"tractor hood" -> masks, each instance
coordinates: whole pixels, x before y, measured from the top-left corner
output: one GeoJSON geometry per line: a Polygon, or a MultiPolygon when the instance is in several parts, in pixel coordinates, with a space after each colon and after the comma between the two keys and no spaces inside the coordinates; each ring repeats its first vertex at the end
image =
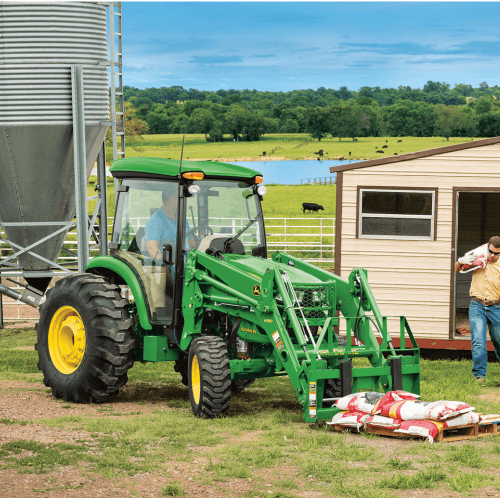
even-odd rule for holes
{"type": "Polygon", "coordinates": [[[226,262],[231,265],[240,270],[246,272],[255,277],[262,278],[268,268],[277,270],[282,269],[286,271],[290,278],[291,282],[295,284],[304,283],[321,283],[321,280],[313,276],[290,265],[278,263],[270,259],[263,259],[258,257],[242,256],[238,255],[226,254],[226,262]]]}

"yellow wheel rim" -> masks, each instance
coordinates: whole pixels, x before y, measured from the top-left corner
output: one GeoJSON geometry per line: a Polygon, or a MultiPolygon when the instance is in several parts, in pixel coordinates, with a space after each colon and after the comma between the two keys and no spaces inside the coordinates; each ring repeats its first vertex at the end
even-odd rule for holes
{"type": "Polygon", "coordinates": [[[79,314],[73,307],[68,306],[64,306],[57,310],[52,319],[49,327],[48,338],[48,344],[50,356],[54,365],[58,371],[64,374],[70,374],[74,372],[81,363],[84,356],[86,340],[85,328],[82,320],[79,314]]]}
{"type": "Polygon", "coordinates": [[[199,364],[198,360],[197,355],[194,355],[192,359],[191,370],[191,385],[193,397],[196,404],[199,404],[200,400],[201,389],[200,376],[199,364]]]}

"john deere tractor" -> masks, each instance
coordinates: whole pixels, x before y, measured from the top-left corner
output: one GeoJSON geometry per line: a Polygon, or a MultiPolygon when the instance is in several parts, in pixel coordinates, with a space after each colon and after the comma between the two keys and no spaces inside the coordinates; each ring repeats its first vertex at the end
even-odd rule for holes
{"type": "Polygon", "coordinates": [[[203,418],[227,415],[232,393],[242,391],[258,378],[288,376],[303,408],[305,422],[329,418],[339,411],[332,405],[339,396],[362,390],[388,391],[401,388],[419,394],[419,350],[405,317],[398,318],[400,347],[396,349],[368,285],[366,270],[355,268],[347,280],[279,251],[268,258],[261,202],[266,192],[260,172],[238,166],[211,162],[184,162],[151,158],[117,159],[109,170],[120,181],[109,254],[92,258],[85,272],[61,279],[49,290],[40,309],[36,348],[45,383],[57,398],[83,403],[107,401],[118,393],[135,361],[150,362],[171,361],[188,389],[193,413],[203,418]],[[361,368],[355,358],[368,359],[361,368]]]}

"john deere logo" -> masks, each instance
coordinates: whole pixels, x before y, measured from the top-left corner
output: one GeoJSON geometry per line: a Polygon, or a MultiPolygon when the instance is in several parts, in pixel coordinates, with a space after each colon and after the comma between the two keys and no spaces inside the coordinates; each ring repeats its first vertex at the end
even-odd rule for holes
{"type": "Polygon", "coordinates": [[[258,285],[253,285],[253,287],[252,292],[254,296],[259,296],[260,294],[260,286],[258,285]]]}

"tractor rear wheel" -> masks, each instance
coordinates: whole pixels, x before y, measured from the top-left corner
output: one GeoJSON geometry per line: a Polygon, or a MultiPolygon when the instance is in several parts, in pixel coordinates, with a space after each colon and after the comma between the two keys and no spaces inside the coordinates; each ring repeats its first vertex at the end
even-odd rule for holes
{"type": "Polygon", "coordinates": [[[227,352],[226,346],[221,338],[212,336],[206,336],[195,339],[192,343],[189,351],[188,368],[188,383],[190,400],[193,412],[196,416],[208,418],[221,417],[226,415],[229,409],[231,394],[231,384],[229,358],[227,352]]]}
{"type": "Polygon", "coordinates": [[[55,286],[47,292],[46,300],[40,307],[40,319],[36,326],[37,340],[35,347],[39,356],[38,368],[43,372],[45,385],[51,388],[54,397],[79,403],[105,402],[118,393],[120,388],[128,381],[127,372],[133,365],[133,350],[135,343],[132,320],[127,309],[128,301],[120,296],[120,288],[116,285],[111,285],[105,278],[89,274],[76,274],[56,282],[55,286]]]}

